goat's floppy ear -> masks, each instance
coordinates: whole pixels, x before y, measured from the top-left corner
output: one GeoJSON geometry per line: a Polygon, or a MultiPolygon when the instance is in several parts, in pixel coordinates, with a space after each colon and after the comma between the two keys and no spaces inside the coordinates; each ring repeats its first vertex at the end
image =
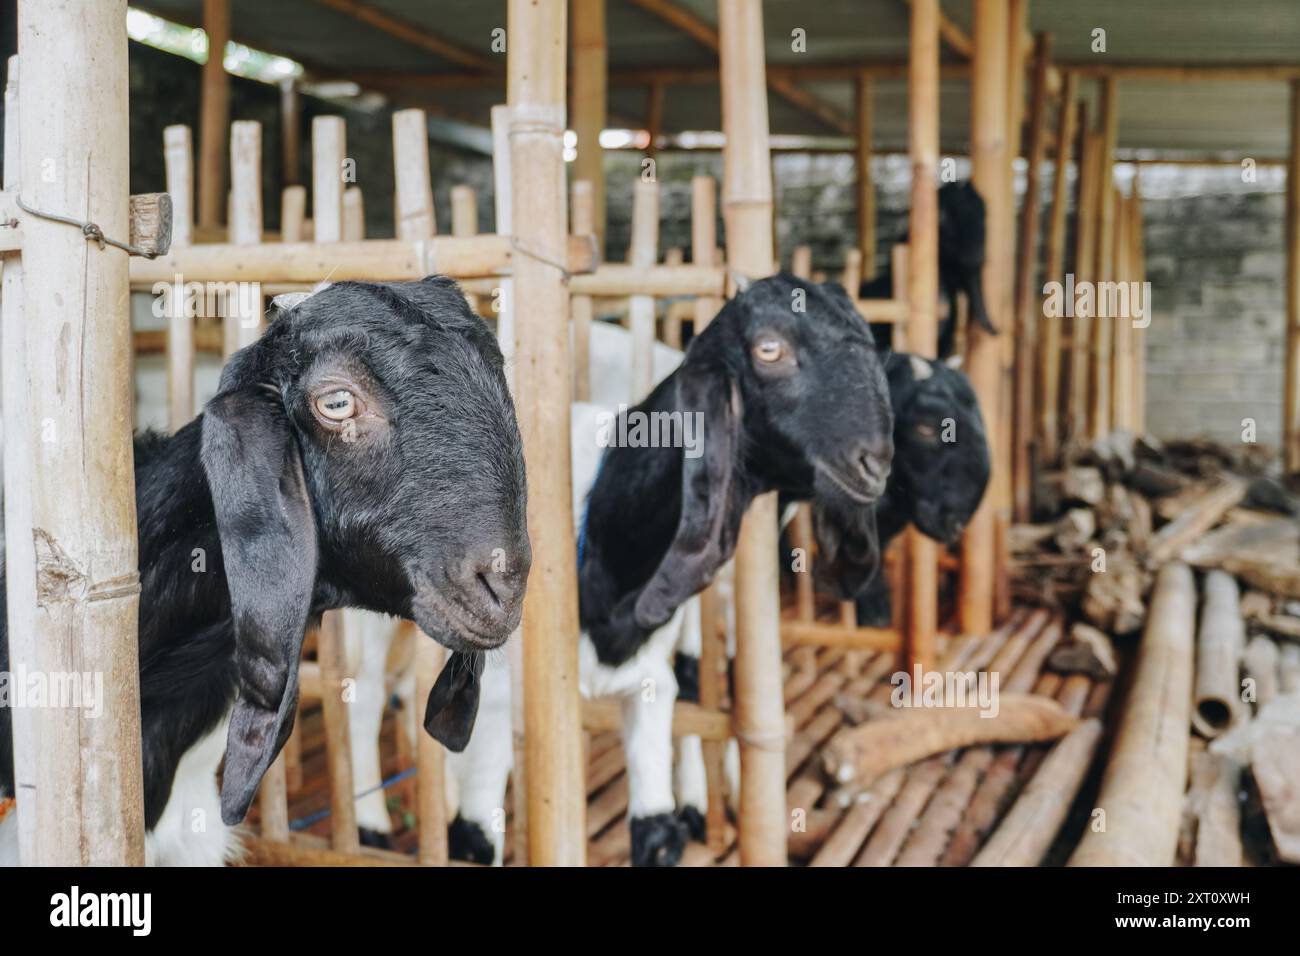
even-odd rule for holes
{"type": "Polygon", "coordinates": [[[813,506],[813,526],[818,548],[814,569],[817,579],[841,600],[851,600],[863,591],[879,570],[881,563],[875,509],[869,506],[855,509],[846,513],[833,513],[819,504],[813,506]]]}
{"type": "Polygon", "coordinates": [[[720,566],[732,556],[748,498],[735,492],[735,469],[738,453],[741,410],[738,389],[722,367],[709,362],[691,363],[689,358],[677,373],[678,405],[685,419],[702,412],[703,426],[698,455],[683,454],[681,482],[682,493],[680,517],[674,537],[654,573],[635,600],[634,619],[637,626],[651,631],[665,624],[680,605],[707,586],[720,566]]]}
{"type": "Polygon", "coordinates": [[[462,752],[468,743],[475,723],[480,698],[480,680],[484,665],[483,653],[456,651],[448,659],[429,694],[424,721],[426,732],[452,752],[462,752]]]}
{"type": "Polygon", "coordinates": [[[299,453],[278,394],[255,385],[224,392],[208,403],[202,426],[201,459],[211,492],[230,597],[240,689],[229,726],[221,795],[222,821],[231,826],[243,820],[262,777],[288,737],[293,725],[298,694],[298,668],[316,572],[316,531],[299,453]]]}

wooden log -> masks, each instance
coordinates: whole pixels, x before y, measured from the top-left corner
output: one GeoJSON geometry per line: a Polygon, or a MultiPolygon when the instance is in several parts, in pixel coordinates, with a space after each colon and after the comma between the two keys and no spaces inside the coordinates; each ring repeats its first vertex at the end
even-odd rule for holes
{"type": "MultiPolygon", "coordinates": [[[[1058,106],[1054,163],[1053,195],[1047,235],[1045,274],[1047,281],[1065,282],[1065,247],[1066,243],[1068,167],[1076,136],[1077,110],[1077,75],[1066,71],[1058,106]]],[[[1038,431],[1042,461],[1053,462],[1059,452],[1061,433],[1059,411],[1062,407],[1062,324],[1065,319],[1041,316],[1040,324],[1042,346],[1039,354],[1038,399],[1039,414],[1038,431]]]]}
{"type": "MultiPolygon", "coordinates": [[[[779,578],[775,562],[777,547],[777,504],[774,492],[756,498],[743,521],[736,553],[736,600],[735,717],[741,757],[741,800],[738,842],[743,865],[785,865],[786,859],[785,762],[779,618],[779,578]]],[[[744,0],[720,0],[718,7],[719,56],[724,129],[725,213],[731,269],[757,279],[773,272],[771,168],[769,150],[762,7],[744,0]]]]}
{"type": "MultiPolygon", "coordinates": [[[[25,862],[37,865],[142,865],[144,857],[137,644],[138,570],[132,454],[131,346],[126,252],[89,243],[78,228],[33,216],[24,220],[21,262],[4,264],[5,495],[9,607],[10,665],[33,673],[94,675],[103,688],[91,720],[86,709],[52,706],[14,723],[19,734],[14,767],[20,817],[19,847],[25,862]]],[[[21,190],[28,204],[95,222],[111,237],[128,235],[127,51],[121,28],[126,6],[121,0],[79,8],[26,1],[19,4],[18,46],[30,78],[17,88],[16,121],[6,125],[6,187],[21,190]]]]}
{"type": "Polygon", "coordinates": [[[860,796],[808,864],[814,867],[845,867],[854,859],[860,847],[902,788],[905,777],[903,770],[896,770],[877,781],[860,796]]]}
{"type": "Polygon", "coordinates": [[[895,716],[842,731],[829,742],[822,755],[823,764],[828,774],[840,783],[875,780],[890,770],[936,754],[979,743],[1010,743],[1055,740],[1072,730],[1077,722],[1054,702],[1022,694],[1001,694],[996,717],[985,717],[979,708],[969,706],[903,710],[895,716]]]}
{"type": "Polygon", "coordinates": [[[1210,570],[1205,577],[1203,606],[1197,635],[1194,708],[1192,714],[1192,726],[1203,737],[1212,738],[1224,733],[1240,715],[1240,684],[1238,678],[1239,661],[1244,650],[1245,631],[1235,578],[1220,570],[1210,570]]]}
{"type": "Polygon", "coordinates": [[[1035,866],[1040,863],[1060,828],[1090,767],[1102,734],[1102,723],[1095,718],[1083,722],[1055,746],[985,846],[971,862],[971,866],[1035,866]]]}
{"type": "Polygon", "coordinates": [[[1235,760],[1203,750],[1193,755],[1191,762],[1191,781],[1187,796],[1188,809],[1195,823],[1195,846],[1193,861],[1196,866],[1238,867],[1242,865],[1241,813],[1239,804],[1240,766],[1235,760]]]}
{"type": "Polygon", "coordinates": [[[1040,32],[1034,37],[1032,97],[1029,120],[1029,139],[1027,151],[1026,188],[1020,212],[1014,309],[1015,339],[1013,483],[1013,514],[1016,521],[1027,521],[1030,517],[1032,480],[1031,470],[1031,447],[1035,433],[1035,409],[1036,357],[1041,310],[1041,299],[1036,288],[1041,209],[1041,180],[1047,145],[1046,129],[1049,73],[1052,46],[1050,33],[1040,32]]]}
{"type": "Polygon", "coordinates": [[[1279,859],[1288,863],[1300,863],[1300,735],[1275,733],[1256,743],[1252,750],[1251,769],[1263,803],[1270,830],[1279,859]]]}
{"type": "Polygon", "coordinates": [[[226,141],[229,119],[229,77],[224,66],[224,54],[230,38],[230,0],[203,0],[203,24],[209,51],[202,72],[200,99],[199,225],[210,228],[219,227],[226,200],[226,141]]]}
{"type": "Polygon", "coordinates": [[[1187,771],[1188,733],[1192,687],[1192,648],[1196,601],[1195,584],[1189,568],[1176,561],[1162,567],[1152,595],[1147,624],[1137,651],[1136,669],[1096,804],[1105,814],[1105,829],[1089,829],[1071,858],[1070,865],[1096,866],[1119,865],[1154,866],[1171,865],[1175,857],[1183,792],[1187,771]]]}
{"type": "Polygon", "coordinates": [[[1148,563],[1155,566],[1178,556],[1184,548],[1219,522],[1226,513],[1244,499],[1247,489],[1246,483],[1237,478],[1229,476],[1223,479],[1189,503],[1185,510],[1153,535],[1148,555],[1148,563]]]}
{"type": "Polygon", "coordinates": [[[579,180],[588,183],[593,230],[603,246],[606,219],[605,206],[605,181],[602,149],[598,140],[607,118],[607,67],[606,0],[575,0],[573,5],[571,122],[576,136],[576,153],[573,164],[574,188],[579,180]]]}
{"type": "Polygon", "coordinates": [[[1279,669],[1280,655],[1277,645],[1270,639],[1262,635],[1256,635],[1246,644],[1242,662],[1245,673],[1253,681],[1254,691],[1254,701],[1257,708],[1262,708],[1280,694],[1280,680],[1279,669]]]}
{"type": "Polygon", "coordinates": [[[1107,634],[1082,622],[1075,622],[1071,627],[1068,641],[1056,649],[1048,659],[1048,666],[1061,673],[1081,673],[1098,680],[1112,679],[1119,671],[1113,644],[1107,634]]]}
{"type": "MultiPolygon", "coordinates": [[[[192,318],[186,314],[184,303],[173,296],[166,302],[168,326],[166,347],[167,363],[168,423],[170,431],[175,432],[194,416],[194,326],[192,318]]],[[[167,190],[173,205],[173,247],[182,248],[190,244],[193,224],[193,172],[190,127],[176,125],[164,129],[164,154],[167,190]]]]}
{"type": "Polygon", "coordinates": [[[569,418],[570,374],[568,296],[563,273],[552,264],[564,260],[566,228],[563,147],[564,124],[566,5],[509,0],[508,33],[534,41],[514,44],[509,59],[511,227],[514,241],[532,252],[515,263],[513,294],[529,305],[530,320],[514,328],[517,400],[525,454],[530,476],[529,521],[533,552],[532,583],[525,601],[522,634],[528,794],[528,856],[532,865],[580,865],[586,860],[581,717],[578,678],[576,555],[572,524],[569,418]]]}

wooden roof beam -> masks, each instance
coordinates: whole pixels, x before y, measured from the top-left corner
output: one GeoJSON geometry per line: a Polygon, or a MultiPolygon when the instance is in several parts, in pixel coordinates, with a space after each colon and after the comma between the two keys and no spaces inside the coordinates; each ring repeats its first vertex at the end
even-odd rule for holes
{"type": "Polygon", "coordinates": [[[319,4],[367,25],[381,32],[465,67],[490,73],[503,73],[503,64],[495,58],[472,51],[436,35],[423,28],[357,0],[315,0],[319,4]]]}

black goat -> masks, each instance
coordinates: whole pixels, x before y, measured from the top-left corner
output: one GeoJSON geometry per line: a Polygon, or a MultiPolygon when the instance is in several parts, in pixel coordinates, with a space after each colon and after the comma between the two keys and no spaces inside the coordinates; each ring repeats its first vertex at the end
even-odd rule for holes
{"type": "MultiPolygon", "coordinates": [[[[948,313],[939,330],[938,353],[941,358],[951,355],[955,336],[957,293],[966,292],[970,306],[970,318],[991,334],[998,332],[988,316],[982,293],[982,270],[985,259],[985,203],[970,182],[945,184],[938,192],[939,210],[939,277],[940,287],[948,306],[948,313]]],[[[862,283],[859,290],[859,298],[890,298],[894,296],[892,272],[888,268],[879,277],[862,283]]],[[[892,326],[881,326],[877,334],[887,334],[892,326]]]]}
{"type": "MultiPolygon", "coordinates": [[[[897,352],[885,364],[894,416],[894,465],[885,491],[876,507],[878,529],[882,548],[912,522],[922,533],[946,545],[955,542],[982,500],[990,476],[990,451],[978,400],[967,376],[945,362],[897,352]]],[[[858,623],[884,626],[890,622],[889,590],[884,578],[876,578],[858,600],[858,623]]]]}
{"type": "MultiPolygon", "coordinates": [[[[136,440],[135,463],[141,585],[139,643],[145,809],[151,862],[220,863],[232,850],[228,828],[242,820],[264,773],[293,728],[304,630],[325,611],[352,605],[405,617],[455,652],[430,694],[424,726],[451,749],[463,748],[475,720],[483,651],[500,646],[518,624],[531,557],[521,443],[496,341],[451,280],[433,276],[419,283],[337,283],[278,315],[260,340],[235,355],[222,374],[220,391],[201,416],[170,438],[146,434],[136,440]],[[218,742],[229,713],[220,801],[221,825],[192,833],[183,801],[215,813],[218,742]]],[[[14,792],[10,713],[0,708],[0,792],[14,792]]],[[[0,619],[0,669],[8,669],[8,641],[0,619]]]]}

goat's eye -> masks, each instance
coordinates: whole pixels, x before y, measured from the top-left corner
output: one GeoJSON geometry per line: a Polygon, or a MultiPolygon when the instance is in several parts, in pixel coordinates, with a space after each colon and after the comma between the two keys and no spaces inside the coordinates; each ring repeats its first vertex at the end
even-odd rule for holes
{"type": "Polygon", "coordinates": [[[929,424],[923,422],[917,424],[915,428],[916,433],[923,438],[932,439],[936,437],[938,433],[936,428],[929,424]]]}
{"type": "Polygon", "coordinates": [[[785,345],[781,340],[774,338],[761,339],[754,347],[753,352],[754,356],[764,363],[773,363],[779,361],[785,353],[785,345]]]}
{"type": "Polygon", "coordinates": [[[351,392],[345,389],[338,389],[316,399],[315,404],[316,410],[322,417],[334,421],[343,421],[355,416],[356,405],[354,397],[351,392]]]}

